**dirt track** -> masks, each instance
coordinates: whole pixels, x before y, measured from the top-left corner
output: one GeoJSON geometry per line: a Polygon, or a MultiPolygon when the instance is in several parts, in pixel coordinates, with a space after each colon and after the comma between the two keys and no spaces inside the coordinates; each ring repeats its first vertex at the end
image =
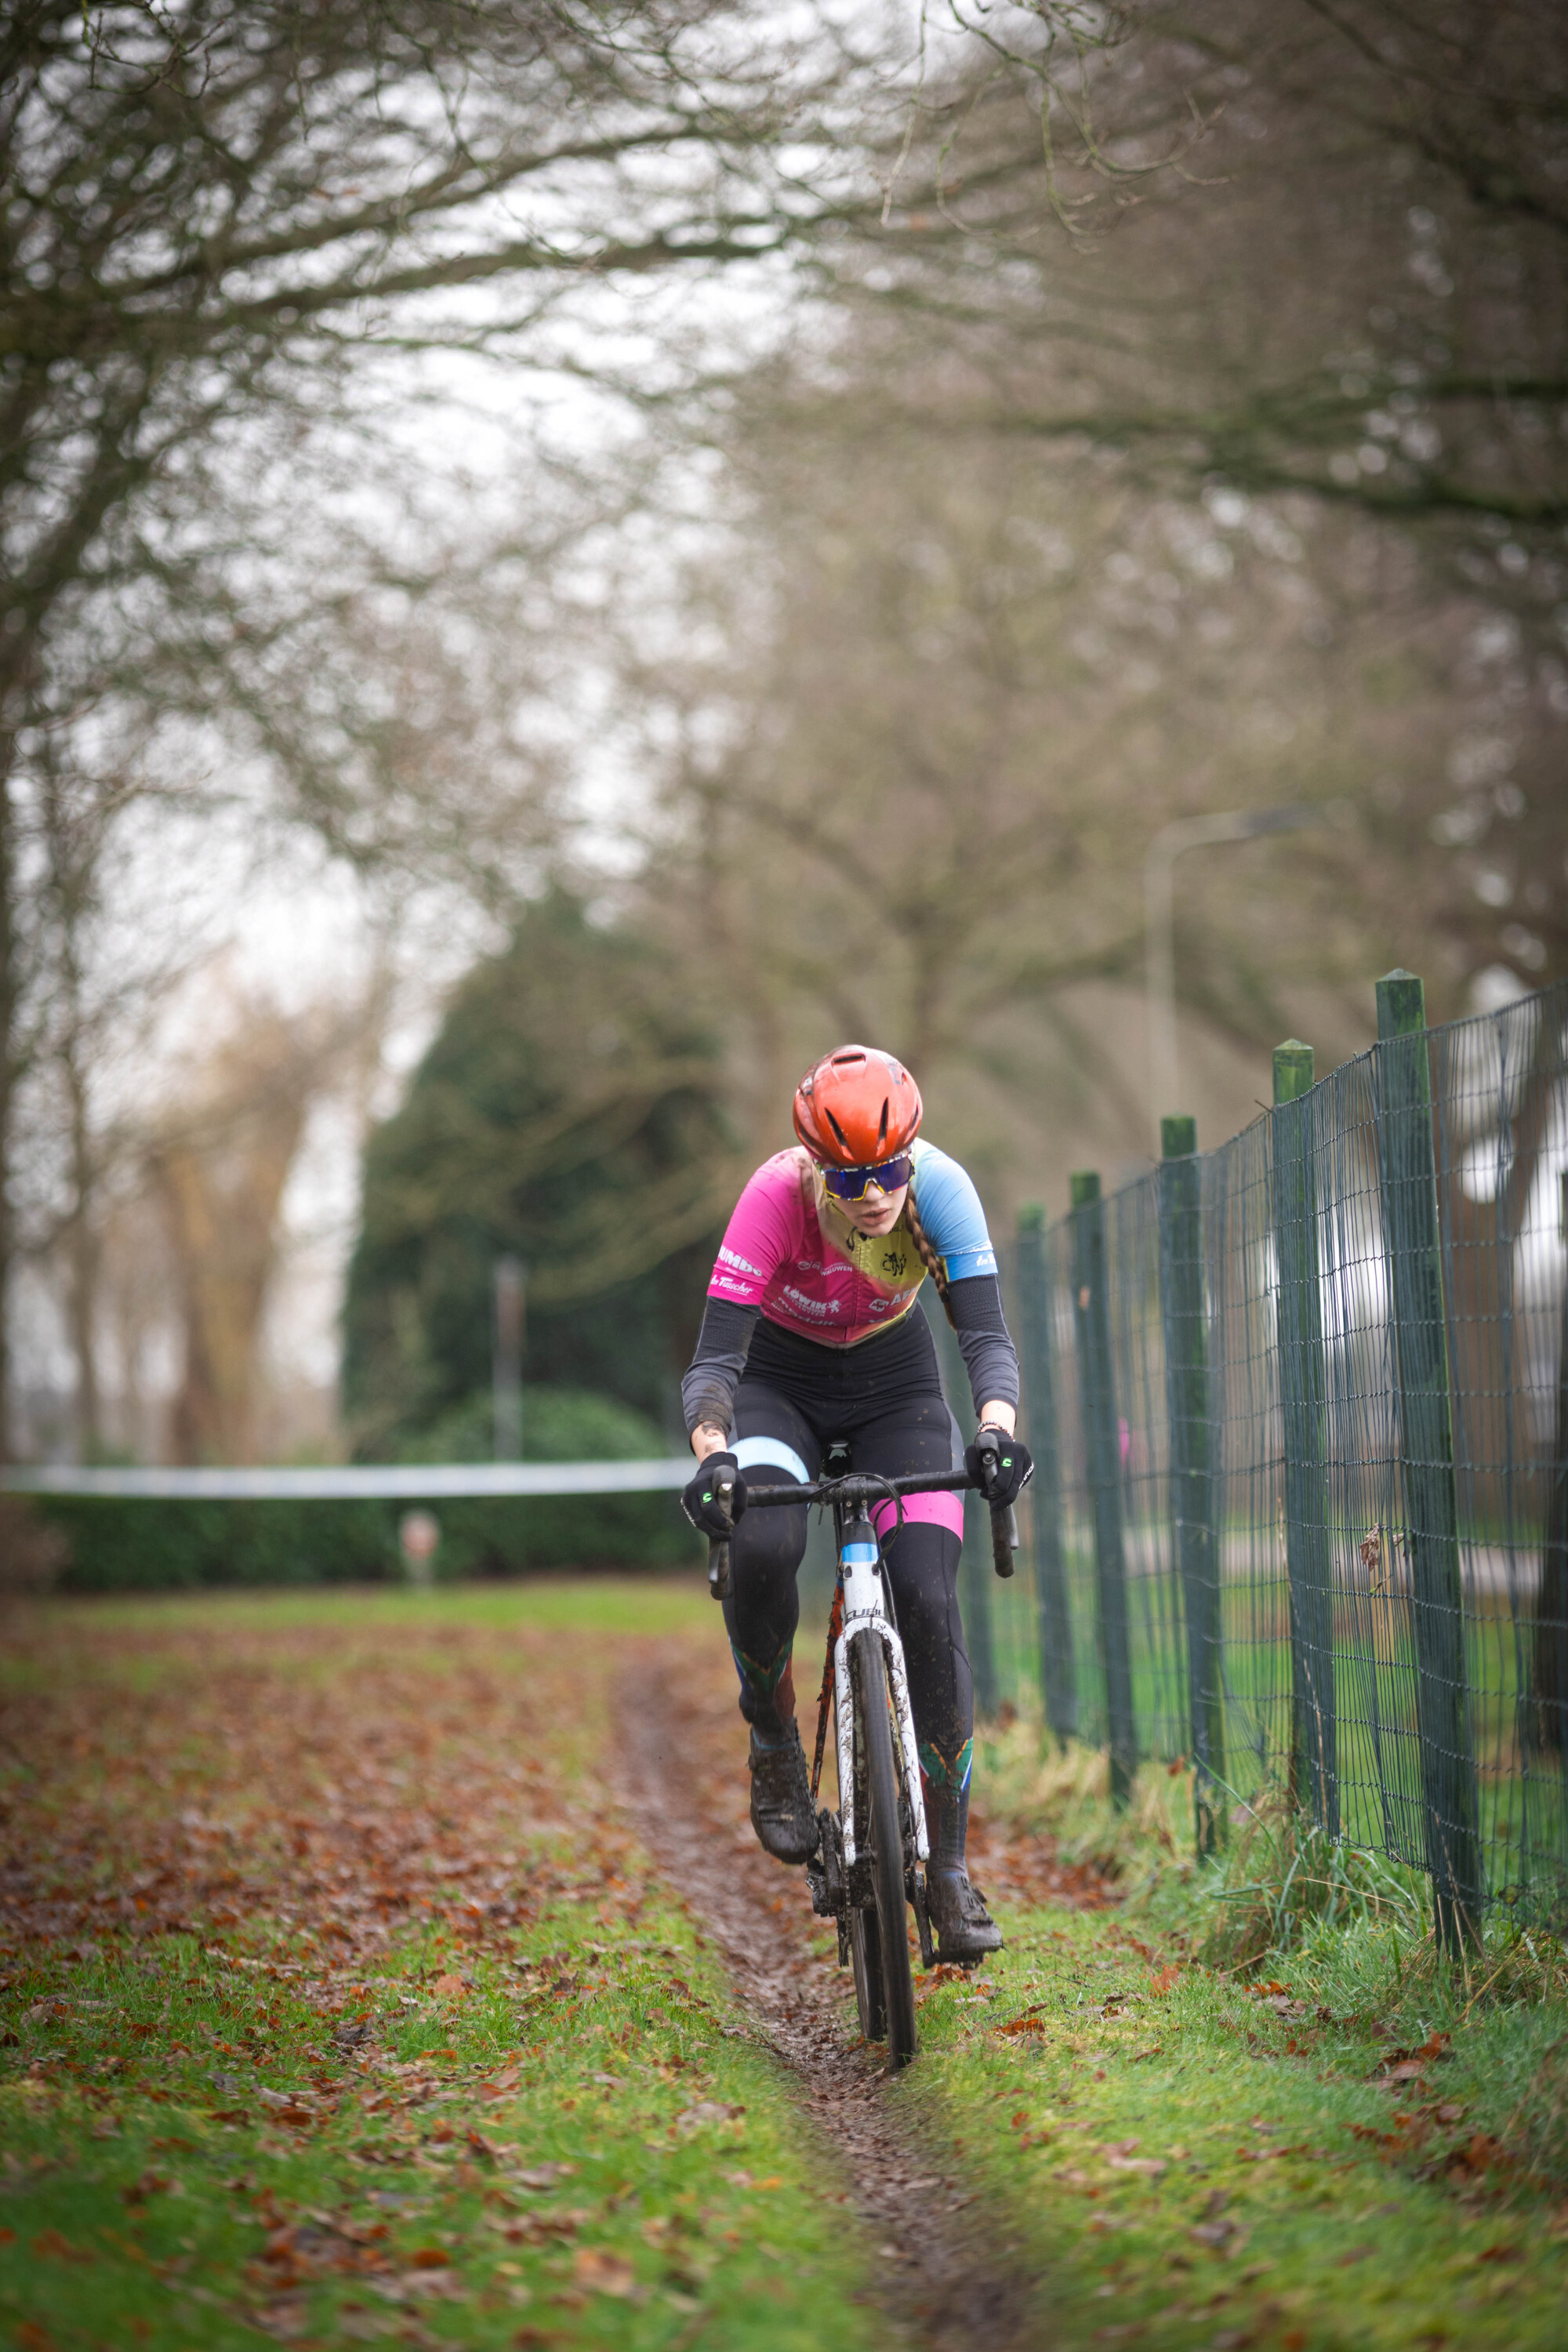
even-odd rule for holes
{"type": "MultiPolygon", "coordinates": [[[[846,2189],[880,2250],[892,2339],[936,2352],[1011,2352],[1050,2345],[1055,2336],[1036,2284],[1009,2267],[1010,2246],[975,2225],[963,2175],[951,2156],[918,2135],[888,2095],[881,2055],[858,2045],[848,1978],[818,1955],[803,1873],[775,1864],[759,1849],[749,1823],[743,1727],[735,1709],[732,1682],[685,1650],[658,1650],[622,1686],[628,1801],[645,1843],[723,1951],[742,2002],[770,2045],[796,2074],[813,2117],[842,2159],[846,2189]]],[[[1073,1875],[978,1837],[973,1843],[978,1875],[990,1890],[1027,1874],[1032,1892],[1078,1893],[1073,1875]]],[[[809,1751],[816,1719],[802,1724],[809,1751]]]]}

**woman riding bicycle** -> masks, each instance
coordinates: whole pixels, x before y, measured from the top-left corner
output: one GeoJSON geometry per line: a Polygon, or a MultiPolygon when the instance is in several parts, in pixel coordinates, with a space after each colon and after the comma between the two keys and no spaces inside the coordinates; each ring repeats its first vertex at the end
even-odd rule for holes
{"type": "MultiPolygon", "coordinates": [[[[712,1472],[723,1463],[736,1470],[731,1590],[723,1608],[750,1736],[751,1818],[764,1849],[787,1864],[805,1863],[817,1838],[790,1666],[798,1614],[796,1575],[806,1545],[806,1507],[743,1515],[746,1473],[761,1485],[815,1481],[828,1444],[847,1440],[854,1470],[893,1477],[956,1468],[957,1428],[942,1389],[932,1336],[915,1298],[928,1272],[959,1338],[979,1425],[1012,1436],[1019,1391],[1017,1359],[1004,1319],[994,1252],[975,1188],[958,1162],[918,1138],[922,1105],[913,1079],[891,1055],[849,1045],[815,1065],[795,1093],[793,1122],[801,1145],[768,1159],[745,1186],[718,1255],[695,1356],[681,1384],[686,1421],[700,1469],[682,1498],[692,1524],[710,1536],[728,1532],[712,1496],[712,1472]]],[[[942,1492],[908,1497],[898,1530],[891,1503],[876,1512],[908,1665],[932,1853],[926,1879],[940,1958],[969,1962],[1000,1948],[1002,1938],[966,1873],[965,1844],[973,1739],[973,1686],[955,1590],[963,1531],[963,1496],[942,1492]]],[[[1027,1448],[1014,1439],[1004,1470],[987,1452],[988,1500],[1011,1503],[1031,1474],[1027,1448]]],[[[972,1477],[981,1473],[974,1444],[962,1457],[972,1477]]]]}

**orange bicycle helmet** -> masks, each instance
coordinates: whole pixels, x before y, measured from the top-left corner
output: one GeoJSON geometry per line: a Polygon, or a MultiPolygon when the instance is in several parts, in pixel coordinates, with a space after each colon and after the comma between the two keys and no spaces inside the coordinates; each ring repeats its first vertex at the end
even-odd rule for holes
{"type": "Polygon", "coordinates": [[[923,1111],[919,1090],[907,1070],[889,1054],[858,1045],[847,1045],[817,1062],[801,1081],[794,1099],[794,1125],[799,1139],[821,1164],[847,1168],[871,1167],[904,1151],[919,1131],[923,1111]]]}

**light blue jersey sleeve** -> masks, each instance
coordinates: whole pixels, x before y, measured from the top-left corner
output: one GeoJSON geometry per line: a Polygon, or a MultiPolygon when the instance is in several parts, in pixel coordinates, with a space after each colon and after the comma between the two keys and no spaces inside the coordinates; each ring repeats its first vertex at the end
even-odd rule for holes
{"type": "Polygon", "coordinates": [[[949,1282],[997,1273],[997,1262],[976,1188],[963,1166],[934,1146],[918,1139],[912,1148],[912,1183],[921,1225],[944,1265],[949,1282]]]}

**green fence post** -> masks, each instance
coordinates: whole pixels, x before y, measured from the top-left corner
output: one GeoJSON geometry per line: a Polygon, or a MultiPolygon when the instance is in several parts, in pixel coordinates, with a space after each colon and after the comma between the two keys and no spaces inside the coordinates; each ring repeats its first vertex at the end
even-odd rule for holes
{"type": "Polygon", "coordinates": [[[1097,1631],[1106,1691],[1111,1798],[1120,1809],[1129,1801],[1137,1759],[1121,1510],[1120,1430],[1114,1391],[1106,1262],[1104,1209],[1098,1173],[1088,1171],[1071,1175],[1074,1313],[1088,1475],[1092,1506],[1098,1591],[1097,1631]]]}
{"type": "Polygon", "coordinates": [[[1326,1388],[1322,1338],[1313,1109],[1314,1057],[1311,1046],[1291,1038],[1273,1053],[1272,1199],[1278,1288],[1277,1330],[1284,1461],[1284,1507],[1292,1665],[1291,1795],[1300,1803],[1304,1797],[1315,1822],[1335,1838],[1340,1830],[1332,1578],[1327,1460],[1326,1388]]]}
{"type": "MultiPolygon", "coordinates": [[[[1568,1280],[1564,1279],[1559,1306],[1559,1340],[1554,1442],[1551,1461],[1541,1580],[1535,1604],[1527,1732],[1532,1747],[1557,1755],[1564,1776],[1568,1778],[1568,1280]]],[[[1568,1172],[1563,1171],[1560,1182],[1559,1238],[1568,1244],[1568,1172]]]]}
{"type": "Polygon", "coordinates": [[[1018,1213],[1016,1269],[1021,1370],[1027,1436],[1036,1465],[1029,1494],[1039,1622],[1042,1693],[1047,1723],[1062,1745],[1078,1733],[1078,1696],[1061,1524],[1061,1475],[1053,1377],[1050,1301],[1044,1251],[1045,1211],[1039,1204],[1026,1204],[1018,1213]]]}
{"type": "Polygon", "coordinates": [[[1216,1852],[1225,1810],[1215,1797],[1225,1775],[1221,1608],[1215,1527],[1199,1161],[1194,1118],[1173,1116],[1161,1120],[1162,1161],[1159,1179],[1160,1263],[1169,1433],[1171,1503],[1186,1633],[1196,1848],[1200,1860],[1216,1852]]]}
{"type": "Polygon", "coordinates": [[[1401,969],[1378,982],[1374,1087],[1384,1243],[1390,1274],[1400,1411],[1400,1438],[1416,1660],[1416,1703],[1427,1853],[1438,1939],[1454,1955],[1477,1940],[1484,1892],[1479,1852],[1478,1784],[1467,1703],[1464,1625],[1430,1082],[1422,982],[1401,969]]]}
{"type": "MultiPolygon", "coordinates": [[[[963,1496],[964,1526],[959,1566],[960,1612],[971,1669],[976,1715],[988,1720],[996,1717],[1001,1696],[995,1654],[992,1611],[993,1556],[988,1517],[982,1497],[972,1493],[963,1496]]],[[[944,1385],[950,1402],[969,1399],[968,1375],[955,1333],[938,1300],[932,1304],[929,1318],[936,1337],[944,1385]]]]}

